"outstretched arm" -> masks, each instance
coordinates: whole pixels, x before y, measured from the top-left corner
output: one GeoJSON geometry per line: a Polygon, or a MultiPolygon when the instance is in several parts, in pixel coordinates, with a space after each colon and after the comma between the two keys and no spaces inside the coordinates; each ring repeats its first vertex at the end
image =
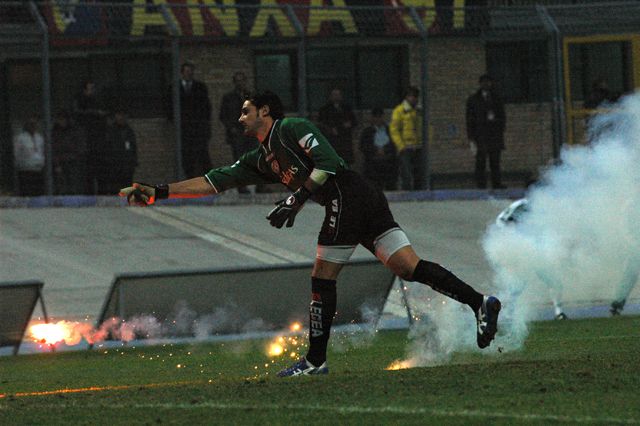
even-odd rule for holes
{"type": "Polygon", "coordinates": [[[158,199],[175,198],[192,198],[201,197],[216,193],[215,189],[208,183],[204,177],[198,177],[170,184],[154,185],[135,182],[129,187],[121,189],[119,195],[126,197],[129,204],[132,205],[144,206],[152,204],[158,199]]]}
{"type": "Polygon", "coordinates": [[[216,192],[212,185],[202,176],[174,183],[168,184],[168,192],[169,198],[192,198],[205,196],[217,193],[216,192]]]}

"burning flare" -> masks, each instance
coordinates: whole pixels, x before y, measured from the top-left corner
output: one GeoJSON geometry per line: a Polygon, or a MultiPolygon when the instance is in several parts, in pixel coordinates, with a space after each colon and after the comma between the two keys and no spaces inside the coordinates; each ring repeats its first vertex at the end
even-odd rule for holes
{"type": "Polygon", "coordinates": [[[54,345],[63,342],[68,345],[77,345],[92,329],[91,325],[82,323],[65,321],[64,320],[56,323],[49,323],[37,324],[30,327],[29,333],[35,342],[43,344],[54,345]]]}
{"type": "MultiPolygon", "coordinates": [[[[290,336],[277,336],[274,340],[267,344],[266,352],[269,357],[275,358],[283,355],[287,355],[292,357],[296,356],[299,351],[302,344],[297,335],[290,336]]],[[[302,331],[302,325],[298,322],[294,322],[289,326],[289,330],[294,333],[302,331]]]]}
{"type": "Polygon", "coordinates": [[[280,344],[276,342],[274,342],[269,345],[268,351],[268,355],[272,357],[280,356],[284,351],[284,347],[280,344]]]}
{"type": "Polygon", "coordinates": [[[141,316],[125,321],[115,317],[105,320],[97,330],[91,324],[64,320],[54,323],[44,323],[32,325],[29,329],[28,334],[35,342],[52,346],[61,343],[71,346],[79,344],[83,339],[90,344],[100,343],[109,337],[126,342],[133,340],[138,335],[149,338],[159,335],[161,328],[160,324],[153,316],[141,316]]]}
{"type": "Polygon", "coordinates": [[[388,370],[395,370],[406,369],[414,367],[414,363],[410,360],[395,360],[385,369],[388,370]]]}

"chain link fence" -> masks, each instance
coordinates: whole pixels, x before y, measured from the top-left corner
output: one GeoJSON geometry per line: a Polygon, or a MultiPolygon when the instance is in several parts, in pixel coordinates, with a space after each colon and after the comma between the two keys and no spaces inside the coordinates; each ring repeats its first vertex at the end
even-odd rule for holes
{"type": "MultiPolygon", "coordinates": [[[[58,57],[82,55],[83,49],[105,47],[125,50],[145,46],[156,46],[170,57],[169,80],[174,83],[179,80],[181,58],[195,46],[206,46],[211,49],[256,47],[277,49],[284,45],[296,46],[297,82],[297,114],[309,116],[308,95],[309,87],[305,78],[308,46],[326,43],[333,47],[346,43],[407,44],[411,46],[411,59],[418,70],[409,78],[421,88],[422,115],[425,187],[430,187],[432,181],[431,124],[438,121],[431,111],[429,84],[438,71],[428,62],[433,40],[453,39],[483,43],[504,41],[535,40],[547,42],[549,103],[552,140],[550,144],[554,155],[567,140],[567,120],[574,105],[566,105],[567,83],[563,73],[567,54],[562,40],[567,37],[601,34],[637,33],[640,28],[640,2],[566,4],[550,1],[536,5],[510,1],[508,6],[492,1],[489,6],[474,6],[470,1],[464,6],[409,7],[394,1],[382,1],[377,5],[361,6],[356,2],[342,6],[315,6],[316,2],[304,5],[297,1],[282,1],[277,5],[244,4],[230,1],[205,3],[48,1],[44,2],[3,2],[0,6],[0,42],[5,60],[21,57],[27,51],[35,52],[41,60],[41,107],[45,148],[45,194],[54,194],[54,168],[51,148],[52,108],[51,94],[53,90],[49,66],[52,53],[58,57]]],[[[184,177],[180,154],[181,136],[179,90],[171,92],[174,120],[171,137],[174,149],[172,178],[184,177]]],[[[2,173],[6,180],[7,170],[12,170],[11,144],[3,143],[2,148],[2,173]]],[[[7,130],[16,125],[5,116],[3,125],[7,130]]],[[[3,139],[11,138],[11,132],[5,130],[3,139]]]]}

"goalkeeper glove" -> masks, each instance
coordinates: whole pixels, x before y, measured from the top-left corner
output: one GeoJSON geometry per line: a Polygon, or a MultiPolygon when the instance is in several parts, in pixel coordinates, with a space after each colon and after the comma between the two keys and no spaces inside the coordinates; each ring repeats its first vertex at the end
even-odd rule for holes
{"type": "Polygon", "coordinates": [[[310,197],[311,192],[302,185],[299,189],[294,192],[287,198],[276,203],[276,207],[265,217],[269,220],[271,225],[279,229],[284,225],[286,220],[286,227],[292,227],[296,216],[303,206],[304,202],[310,197]]]}
{"type": "Polygon", "coordinates": [[[142,183],[133,183],[131,187],[121,189],[119,195],[127,197],[128,204],[130,205],[145,206],[153,204],[159,199],[165,199],[169,197],[168,186],[167,184],[154,185],[142,183]]]}

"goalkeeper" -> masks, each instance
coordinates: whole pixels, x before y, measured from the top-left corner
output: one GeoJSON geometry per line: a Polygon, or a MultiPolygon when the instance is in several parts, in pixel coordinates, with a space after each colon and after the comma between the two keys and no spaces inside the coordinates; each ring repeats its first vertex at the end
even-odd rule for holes
{"type": "Polygon", "coordinates": [[[327,346],[337,301],[336,282],[340,270],[349,260],[357,245],[362,244],[398,276],[404,280],[421,282],[471,308],[477,319],[477,343],[480,348],[488,347],[496,334],[498,316],[501,306],[497,298],[480,294],[439,264],[418,258],[405,233],[394,220],[384,194],[346,166],[325,138],[311,122],[302,118],[284,118],[282,103],[277,95],[267,91],[249,97],[242,106],[239,119],[246,135],[256,137],[260,142],[258,148],[246,153],[235,164],[210,170],[206,175],[166,185],[150,185],[134,182],[131,187],[122,189],[120,195],[127,197],[129,204],[142,205],[152,204],[158,199],[173,197],[195,197],[219,193],[228,189],[254,184],[282,183],[292,191],[291,195],[276,204],[267,217],[271,225],[278,228],[293,226],[296,216],[309,198],[325,207],[326,214],[319,233],[316,258],[311,277],[311,292],[309,337],[310,343],[307,354],[292,366],[280,372],[279,376],[326,374],[328,370],[326,359],[327,346]]]}

